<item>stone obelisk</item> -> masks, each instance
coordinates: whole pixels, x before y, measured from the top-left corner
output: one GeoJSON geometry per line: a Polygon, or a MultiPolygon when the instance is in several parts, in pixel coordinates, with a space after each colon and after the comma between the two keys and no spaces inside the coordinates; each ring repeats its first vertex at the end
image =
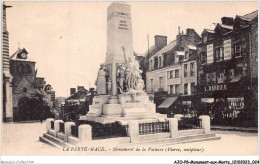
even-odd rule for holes
{"type": "Polygon", "coordinates": [[[111,77],[112,83],[112,96],[116,96],[117,94],[116,77],[116,66],[119,64],[124,64],[125,62],[124,56],[123,54],[122,47],[124,47],[127,56],[133,58],[133,42],[132,33],[131,12],[131,6],[123,2],[114,2],[108,7],[107,12],[107,53],[105,63],[106,65],[110,66],[111,70],[109,77],[111,77]]]}

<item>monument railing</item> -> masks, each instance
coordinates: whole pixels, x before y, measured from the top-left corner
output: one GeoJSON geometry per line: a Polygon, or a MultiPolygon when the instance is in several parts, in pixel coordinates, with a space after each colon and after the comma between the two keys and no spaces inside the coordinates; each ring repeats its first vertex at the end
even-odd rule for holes
{"type": "Polygon", "coordinates": [[[51,129],[55,130],[54,129],[54,121],[51,121],[51,129]]]}
{"type": "Polygon", "coordinates": [[[65,132],[65,127],[63,122],[60,122],[59,125],[60,126],[60,130],[59,131],[64,134],[65,132]]]}
{"type": "Polygon", "coordinates": [[[198,118],[186,118],[182,117],[178,122],[178,130],[183,130],[194,129],[198,129],[202,128],[202,120],[198,118]]]}
{"type": "Polygon", "coordinates": [[[128,125],[120,125],[118,122],[112,123],[103,124],[95,122],[89,121],[81,121],[75,125],[86,124],[87,124],[91,126],[92,128],[92,138],[93,140],[104,139],[110,138],[123,137],[127,137],[129,136],[128,131],[128,125]]]}
{"type": "Polygon", "coordinates": [[[73,137],[77,137],[78,139],[78,126],[74,125],[72,125],[71,128],[71,134],[73,137]]]}
{"type": "Polygon", "coordinates": [[[149,134],[153,134],[165,132],[169,132],[169,121],[164,121],[166,122],[159,122],[143,123],[139,123],[139,134],[142,135],[149,134]]]}

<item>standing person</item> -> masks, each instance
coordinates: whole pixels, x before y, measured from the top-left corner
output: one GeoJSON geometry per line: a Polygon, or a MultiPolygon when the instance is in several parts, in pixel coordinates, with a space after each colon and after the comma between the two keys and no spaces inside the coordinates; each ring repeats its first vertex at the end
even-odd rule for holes
{"type": "Polygon", "coordinates": [[[106,71],[105,73],[104,67],[102,64],[98,72],[98,76],[95,84],[97,87],[97,94],[102,95],[102,94],[106,94],[106,79],[105,75],[106,77],[106,71]]]}

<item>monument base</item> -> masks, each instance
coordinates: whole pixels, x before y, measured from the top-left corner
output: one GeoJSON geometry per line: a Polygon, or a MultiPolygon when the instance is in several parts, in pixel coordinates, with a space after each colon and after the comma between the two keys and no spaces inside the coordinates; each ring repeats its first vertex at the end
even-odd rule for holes
{"type": "Polygon", "coordinates": [[[148,95],[143,92],[137,92],[133,93],[127,93],[121,94],[115,97],[108,95],[98,95],[93,98],[93,104],[89,106],[90,110],[85,119],[81,119],[100,123],[105,124],[109,123],[118,122],[122,124],[122,125],[126,124],[131,120],[136,120],[141,123],[150,122],[165,121],[168,115],[156,113],[156,109],[155,104],[150,101],[148,95]],[[119,102],[113,102],[115,98],[119,102]],[[111,99],[113,100],[111,103],[111,99]]]}

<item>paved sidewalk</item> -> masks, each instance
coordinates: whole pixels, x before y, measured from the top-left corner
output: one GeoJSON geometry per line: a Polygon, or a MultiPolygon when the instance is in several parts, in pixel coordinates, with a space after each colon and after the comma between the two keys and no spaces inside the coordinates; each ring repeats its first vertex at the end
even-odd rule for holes
{"type": "Polygon", "coordinates": [[[258,128],[256,127],[246,127],[248,128],[241,127],[227,126],[211,126],[211,130],[218,130],[229,131],[233,131],[248,132],[258,132],[258,128]]]}

